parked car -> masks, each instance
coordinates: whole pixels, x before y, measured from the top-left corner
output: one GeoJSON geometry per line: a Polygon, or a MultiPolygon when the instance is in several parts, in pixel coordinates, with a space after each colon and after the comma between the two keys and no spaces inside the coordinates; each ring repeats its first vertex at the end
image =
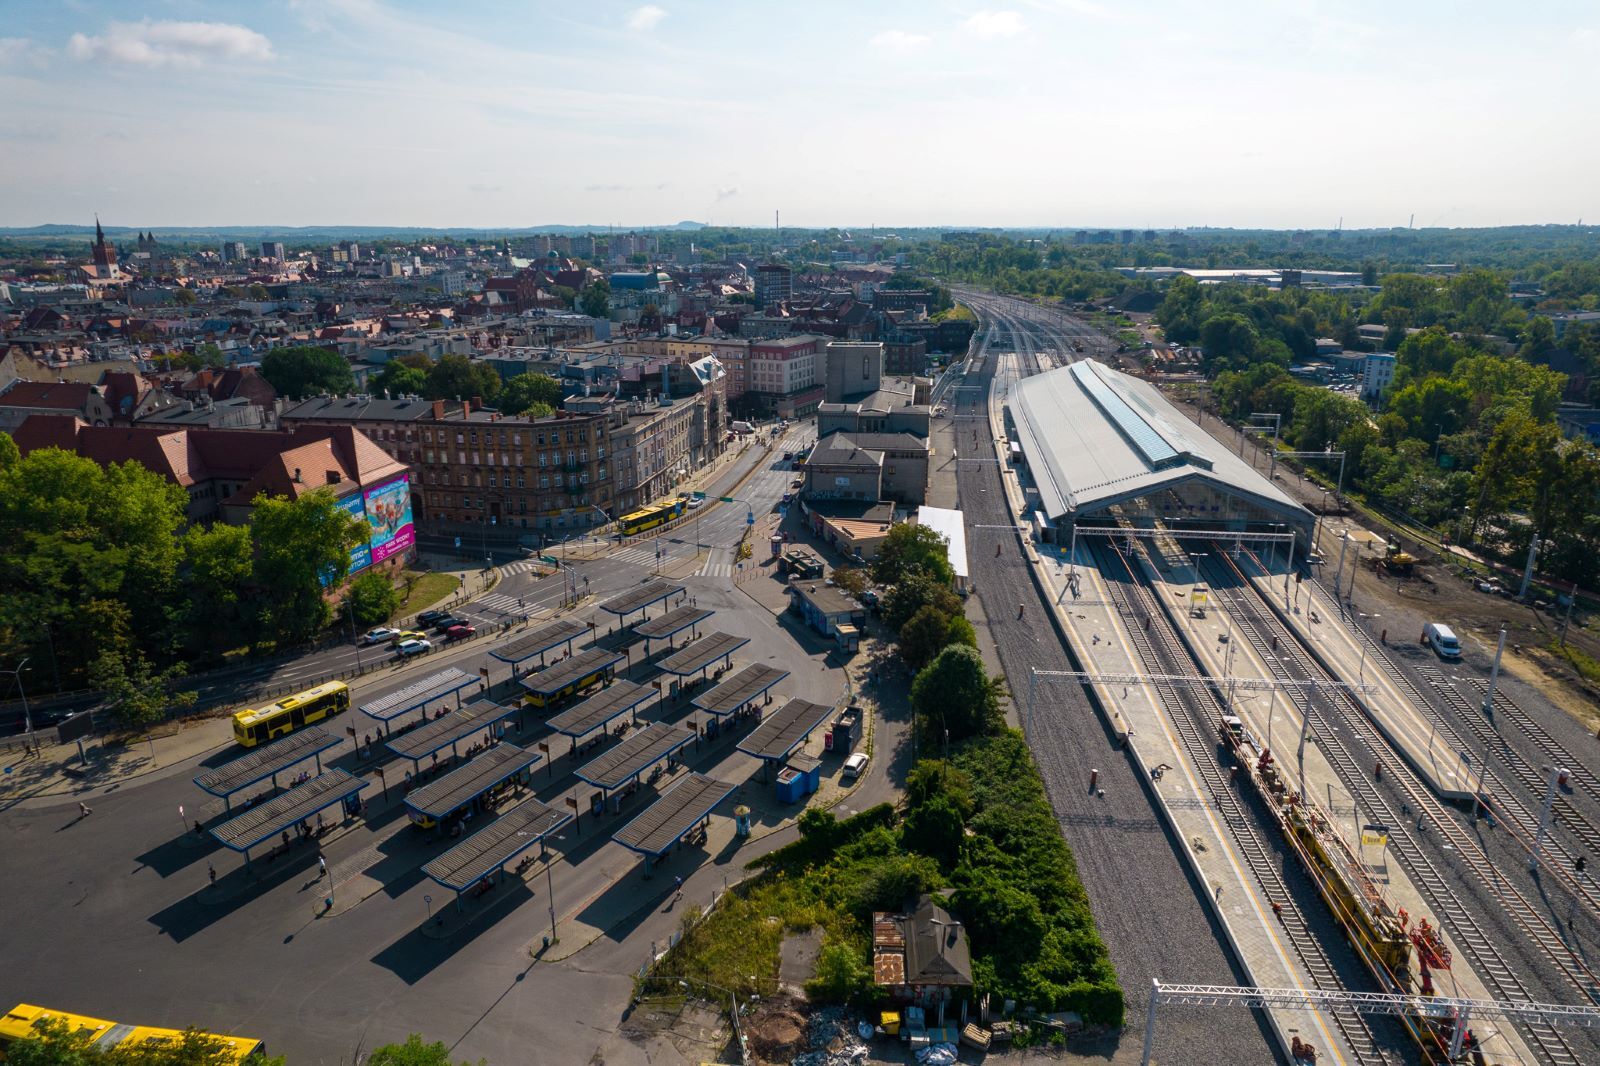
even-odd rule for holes
{"type": "Polygon", "coordinates": [[[447,629],[444,634],[447,640],[454,641],[468,639],[476,634],[476,629],[472,624],[460,623],[447,629]]]}
{"type": "Polygon", "coordinates": [[[1441,659],[1453,660],[1461,658],[1462,650],[1459,640],[1447,624],[1430,622],[1424,627],[1423,642],[1434,650],[1441,659]]]}
{"type": "Polygon", "coordinates": [[[845,780],[854,779],[860,776],[865,770],[869,761],[868,755],[863,752],[855,752],[846,759],[842,768],[842,775],[845,780]]]}
{"type": "Polygon", "coordinates": [[[388,642],[400,631],[391,627],[378,626],[368,631],[360,637],[360,642],[364,647],[388,642]]]}
{"type": "Polygon", "coordinates": [[[434,631],[442,633],[447,631],[454,626],[469,624],[468,620],[454,615],[447,615],[434,622],[431,627],[434,631]]]}
{"type": "Polygon", "coordinates": [[[407,658],[430,651],[433,646],[432,642],[424,638],[404,640],[397,645],[395,651],[397,656],[401,658],[407,658]]]}
{"type": "Polygon", "coordinates": [[[416,619],[416,624],[422,627],[432,627],[440,620],[449,616],[449,611],[437,609],[432,609],[419,614],[416,619]]]}
{"type": "Polygon", "coordinates": [[[424,640],[427,636],[426,632],[419,630],[405,630],[403,631],[396,631],[389,639],[391,646],[397,646],[407,641],[418,640],[424,640]]]}

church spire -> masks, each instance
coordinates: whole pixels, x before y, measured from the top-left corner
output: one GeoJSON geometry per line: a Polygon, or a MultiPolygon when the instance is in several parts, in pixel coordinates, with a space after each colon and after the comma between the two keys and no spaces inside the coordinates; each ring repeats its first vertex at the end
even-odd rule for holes
{"type": "Polygon", "coordinates": [[[96,244],[104,244],[105,238],[101,224],[96,212],[96,244]]]}

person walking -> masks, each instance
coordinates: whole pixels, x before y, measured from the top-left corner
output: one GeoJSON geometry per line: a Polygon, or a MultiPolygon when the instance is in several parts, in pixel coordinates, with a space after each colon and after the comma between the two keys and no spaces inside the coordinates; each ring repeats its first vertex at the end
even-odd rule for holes
{"type": "Polygon", "coordinates": [[[213,865],[208,862],[208,876],[209,882],[213,887],[215,884],[217,879],[217,875],[213,865]]]}
{"type": "Polygon", "coordinates": [[[80,810],[80,817],[86,817],[92,813],[92,809],[84,803],[80,801],[78,805],[80,810]]]}
{"type": "Polygon", "coordinates": [[[681,876],[675,876],[675,891],[674,902],[681,900],[683,895],[683,881],[681,876]]]}
{"type": "Polygon", "coordinates": [[[327,876],[327,864],[324,856],[318,855],[319,879],[323,878],[327,876]]]}

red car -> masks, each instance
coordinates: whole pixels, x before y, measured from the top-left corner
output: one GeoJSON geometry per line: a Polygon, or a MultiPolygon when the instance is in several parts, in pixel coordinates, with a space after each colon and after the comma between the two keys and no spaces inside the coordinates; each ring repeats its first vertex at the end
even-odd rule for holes
{"type": "Polygon", "coordinates": [[[469,638],[475,635],[476,631],[475,627],[469,624],[464,623],[451,626],[446,630],[445,635],[447,640],[455,641],[469,638]]]}

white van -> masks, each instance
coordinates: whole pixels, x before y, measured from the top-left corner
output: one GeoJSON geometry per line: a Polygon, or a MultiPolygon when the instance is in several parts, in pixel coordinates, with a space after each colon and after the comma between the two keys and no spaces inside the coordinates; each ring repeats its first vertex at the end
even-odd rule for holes
{"type": "Polygon", "coordinates": [[[1449,626],[1441,623],[1427,623],[1423,635],[1423,642],[1432,648],[1440,658],[1450,660],[1460,659],[1462,652],[1460,642],[1449,626]]]}

